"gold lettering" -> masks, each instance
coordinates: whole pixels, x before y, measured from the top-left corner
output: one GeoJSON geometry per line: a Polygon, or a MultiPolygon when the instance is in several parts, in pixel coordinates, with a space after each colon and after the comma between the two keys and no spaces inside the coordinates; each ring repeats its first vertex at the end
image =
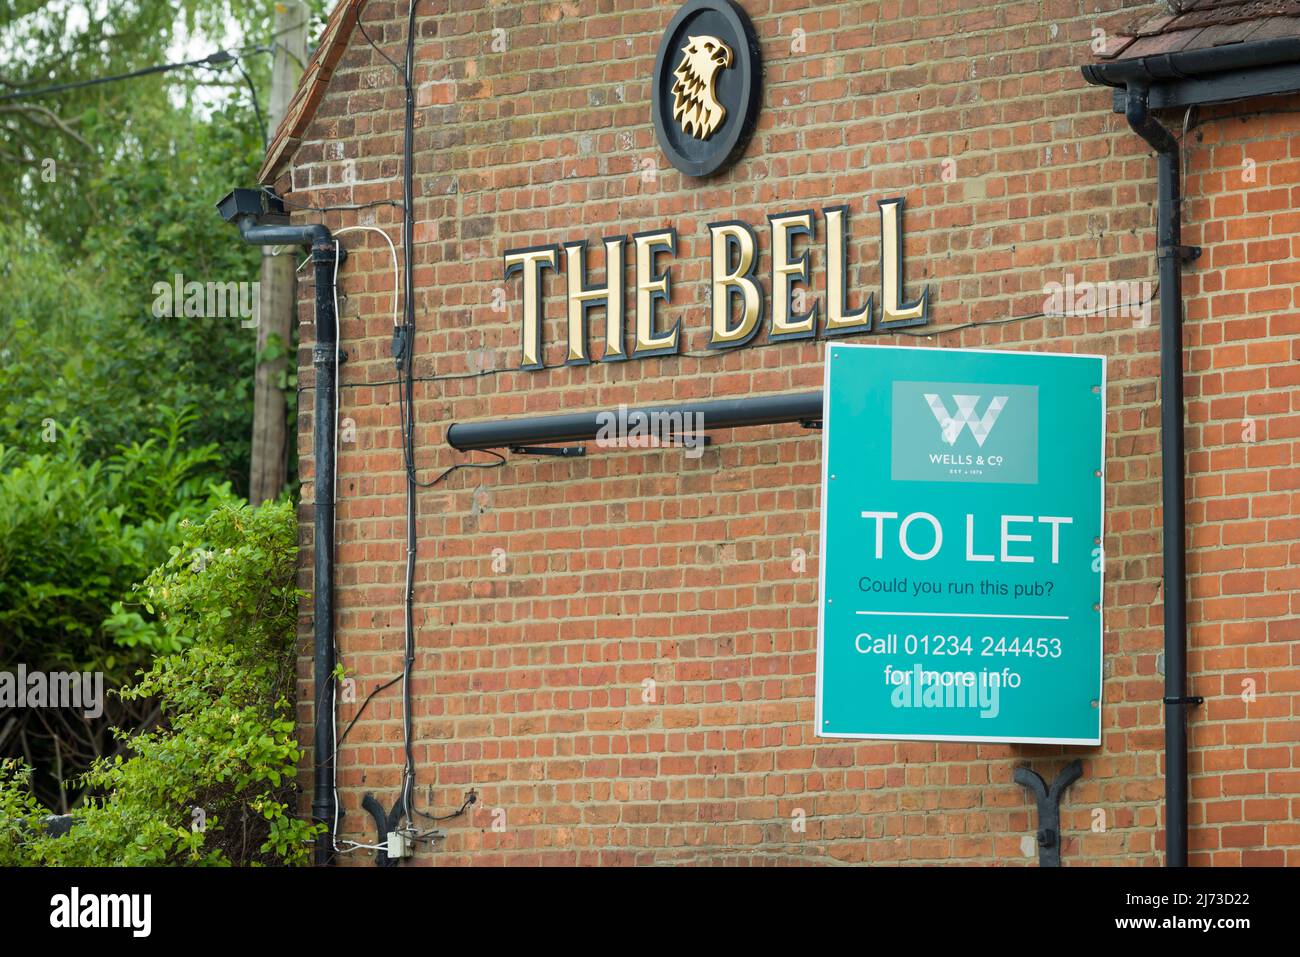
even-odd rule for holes
{"type": "Polygon", "coordinates": [[[808,338],[815,336],[819,304],[814,302],[812,308],[802,312],[794,312],[795,283],[807,284],[809,276],[809,254],[806,248],[796,260],[790,258],[795,236],[813,237],[812,212],[800,212],[769,217],[772,231],[772,284],[773,316],[769,340],[808,338]]]}
{"type": "Polygon", "coordinates": [[[604,308],[606,313],[605,351],[601,361],[615,361],[627,358],[624,345],[624,237],[617,237],[604,240],[606,282],[604,286],[588,285],[586,279],[586,241],[565,244],[568,300],[568,349],[567,364],[585,364],[590,361],[587,348],[587,314],[594,309],[604,308]]]}
{"type": "Polygon", "coordinates": [[[505,251],[505,275],[507,279],[516,272],[522,272],[522,369],[539,369],[543,367],[540,355],[543,312],[542,271],[548,268],[554,270],[557,264],[559,246],[545,246],[505,251]]]}
{"type": "Polygon", "coordinates": [[[712,319],[711,349],[741,345],[753,338],[763,317],[763,296],[754,276],[757,264],[757,245],[754,233],[747,225],[738,221],[709,224],[711,237],[712,319]],[[732,299],[737,296],[741,299],[740,321],[735,327],[731,327],[732,299]]]}
{"type": "Polygon", "coordinates": [[[675,352],[678,347],[680,331],[680,318],[672,329],[661,335],[655,335],[655,314],[658,301],[670,299],[671,282],[668,272],[654,273],[655,256],[660,252],[676,253],[676,232],[670,229],[637,234],[632,237],[635,248],[636,299],[636,326],[634,356],[655,355],[675,352]]]}
{"type": "Polygon", "coordinates": [[[902,213],[904,208],[904,199],[879,200],[881,219],[882,317],[881,328],[926,324],[928,320],[929,287],[925,287],[920,298],[910,303],[903,301],[904,290],[902,213]]]}
{"type": "Polygon", "coordinates": [[[873,319],[874,305],[874,294],[869,294],[864,307],[855,311],[850,311],[848,305],[847,221],[848,207],[842,206],[829,208],[824,211],[826,226],[827,315],[824,332],[828,335],[841,335],[856,331],[870,331],[873,319]]]}

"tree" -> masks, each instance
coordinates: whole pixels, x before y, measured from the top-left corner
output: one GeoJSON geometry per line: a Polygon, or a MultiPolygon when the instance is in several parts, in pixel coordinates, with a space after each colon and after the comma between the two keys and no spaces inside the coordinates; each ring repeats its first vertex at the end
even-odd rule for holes
{"type": "MultiPolygon", "coordinates": [[[[268,0],[117,0],[107,5],[91,0],[0,0],[0,202],[7,211],[0,228],[0,376],[0,473],[0,545],[0,669],[61,662],[92,665],[120,684],[167,649],[149,644],[149,612],[113,607],[177,540],[179,523],[220,496],[247,492],[256,332],[235,318],[165,316],[156,311],[155,287],[181,277],[200,282],[253,282],[258,278],[259,250],[243,245],[213,207],[228,188],[253,182],[264,149],[261,110],[250,89],[267,94],[274,4],[268,0]],[[222,47],[239,50],[241,59],[34,96],[16,95],[203,56],[222,47]],[[173,483],[164,477],[183,461],[184,477],[173,483]],[[152,469],[164,481],[150,487],[143,476],[152,469]]],[[[113,700],[118,711],[89,726],[0,718],[0,755],[22,755],[36,765],[33,782],[43,803],[56,809],[79,799],[60,787],[119,745],[105,733],[109,722],[137,731],[155,707],[150,702],[113,700]]],[[[293,370],[282,378],[291,416],[297,403],[293,370]]],[[[310,0],[317,23],[324,2],[310,0]]]]}
{"type": "Polygon", "coordinates": [[[7,175],[0,176],[0,201],[6,209],[22,211],[24,221],[55,242],[74,248],[95,222],[119,222],[122,209],[107,205],[94,188],[94,177],[106,162],[125,159],[154,141],[152,123],[161,109],[193,115],[204,104],[246,96],[249,83],[264,91],[269,73],[265,57],[255,52],[258,43],[241,44],[241,59],[180,71],[157,73],[125,81],[80,87],[51,95],[30,96],[47,87],[78,83],[150,68],[172,61],[200,58],[224,45],[202,37],[269,37],[273,4],[251,0],[177,0],[166,4],[148,0],[120,0],[105,5],[86,0],[14,0],[0,4],[0,161],[7,175]],[[175,55],[200,42],[206,45],[198,54],[175,55]]]}

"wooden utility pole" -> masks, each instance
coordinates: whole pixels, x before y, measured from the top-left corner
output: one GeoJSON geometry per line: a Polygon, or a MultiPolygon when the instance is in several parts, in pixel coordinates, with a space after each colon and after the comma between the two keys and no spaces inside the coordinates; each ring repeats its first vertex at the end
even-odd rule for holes
{"type": "MultiPolygon", "coordinates": [[[[288,430],[286,400],[278,382],[292,353],[292,330],[296,315],[296,279],[293,253],[262,246],[257,353],[260,358],[269,344],[278,340],[280,351],[275,358],[257,363],[255,371],[253,428],[251,443],[249,501],[254,506],[279,495],[287,481],[288,430]]],[[[293,96],[307,56],[306,47],[308,11],[302,0],[278,0],[275,5],[274,50],[267,134],[273,136],[284,117],[293,96]]]]}

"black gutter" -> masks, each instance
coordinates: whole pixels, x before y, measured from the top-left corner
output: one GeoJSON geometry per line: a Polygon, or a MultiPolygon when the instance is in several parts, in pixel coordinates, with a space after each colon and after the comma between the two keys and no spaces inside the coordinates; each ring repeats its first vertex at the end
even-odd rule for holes
{"type": "Polygon", "coordinates": [[[253,245],[310,246],[315,276],[315,342],[312,353],[316,379],[313,417],[314,501],[313,620],[314,642],[313,691],[315,699],[313,820],[325,824],[327,829],[316,841],[315,862],[319,865],[331,864],[335,807],[333,784],[334,749],[333,722],[321,719],[328,713],[332,718],[332,678],[335,665],[334,608],[334,529],[336,358],[337,341],[334,302],[335,269],[345,256],[326,226],[319,224],[297,226],[279,222],[260,224],[262,216],[280,219],[280,210],[267,205],[273,201],[261,190],[239,189],[231,193],[217,205],[226,221],[237,222],[242,240],[253,245]]]}
{"type": "Polygon", "coordinates": [[[1149,85],[1165,81],[1203,78],[1207,75],[1238,70],[1248,70],[1300,61],[1300,37],[1287,37],[1248,43],[1231,44],[1215,47],[1088,64],[1081,67],[1084,76],[1091,84],[1127,88],[1130,84],[1149,85]]]}
{"type": "MultiPolygon", "coordinates": [[[[616,409],[479,423],[457,423],[450,426],[446,438],[451,447],[461,451],[507,448],[511,446],[594,440],[622,415],[628,427],[649,429],[659,422],[677,426],[670,434],[702,432],[731,428],[793,422],[820,423],[823,413],[823,392],[813,392],[773,396],[762,396],[620,410],[616,409]]],[[[667,437],[661,429],[654,434],[667,437]]]]}

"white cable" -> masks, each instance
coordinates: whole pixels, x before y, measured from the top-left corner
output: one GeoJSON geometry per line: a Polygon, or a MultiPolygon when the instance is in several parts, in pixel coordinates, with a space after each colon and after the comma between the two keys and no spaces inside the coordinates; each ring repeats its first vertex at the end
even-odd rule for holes
{"type": "Polygon", "coordinates": [[[399,275],[397,255],[395,245],[386,232],[379,227],[362,225],[342,228],[334,232],[335,236],[358,231],[368,231],[376,233],[383,237],[389,246],[392,260],[393,270],[393,324],[395,328],[398,324],[398,279],[399,275]]]}
{"type": "Polygon", "coordinates": [[[342,841],[343,847],[339,847],[339,842],[335,839],[334,846],[335,853],[350,853],[359,850],[378,850],[387,851],[388,844],[369,844],[348,840],[342,841]]]}
{"type": "MultiPolygon", "coordinates": [[[[410,775],[410,765],[405,759],[405,755],[409,753],[409,737],[405,737],[407,717],[404,713],[403,718],[404,742],[404,758],[401,796],[403,811],[402,820],[409,824],[414,824],[414,820],[410,813],[409,801],[410,775]]],[[[407,684],[410,668],[404,660],[403,665],[402,699],[404,708],[407,700],[407,684]]],[[[405,637],[404,654],[413,647],[406,615],[404,613],[404,633],[405,637]]],[[[409,580],[412,549],[408,548],[407,561],[407,578],[403,581],[409,580]]]]}
{"type": "MultiPolygon", "coordinates": [[[[374,232],[380,235],[389,246],[393,269],[393,323],[395,327],[399,324],[398,295],[398,285],[399,273],[398,260],[395,245],[386,232],[379,227],[362,225],[341,228],[333,233],[335,237],[350,232],[365,231],[374,232]]],[[[298,265],[296,272],[301,270],[311,259],[310,255],[298,265]]]]}
{"type": "MultiPolygon", "coordinates": [[[[334,373],[335,378],[334,391],[334,459],[332,505],[337,505],[338,450],[339,436],[339,397],[340,391],[338,387],[340,361],[340,324],[338,304],[338,273],[341,245],[335,238],[335,258],[332,289],[334,312],[335,338],[334,373]]],[[[331,555],[331,561],[336,556],[331,555]]]]}
{"type": "Polygon", "coordinates": [[[339,854],[340,850],[338,840],[339,806],[337,763],[338,746],[337,731],[337,682],[331,674],[331,738],[334,752],[331,759],[333,773],[332,788],[335,806],[333,825],[331,829],[331,838],[334,852],[339,854]]]}
{"type": "MultiPolygon", "coordinates": [[[[334,403],[334,457],[335,465],[332,496],[337,507],[339,422],[339,400],[338,375],[341,339],[338,300],[338,271],[341,257],[339,240],[335,237],[335,257],[332,289],[335,329],[335,347],[334,368],[336,377],[334,403]]],[[[337,735],[337,680],[331,674],[331,735],[334,747],[332,788],[334,796],[335,812],[331,838],[335,852],[340,853],[337,836],[339,808],[337,755],[339,746],[337,735]]],[[[359,225],[340,229],[333,232],[334,237],[351,232],[365,231],[377,233],[388,243],[392,260],[393,271],[392,292],[393,324],[395,328],[399,325],[398,295],[399,275],[398,261],[395,244],[384,230],[376,226],[359,225]]],[[[386,850],[386,845],[369,845],[348,841],[349,850],[364,849],[386,850]]],[[[299,271],[311,260],[310,256],[294,270],[299,271]]],[[[403,683],[403,701],[405,697],[406,677],[404,668],[403,683]]],[[[404,769],[403,795],[406,794],[406,770],[404,769]]],[[[331,531],[336,531],[336,508],[331,531]]],[[[407,563],[409,576],[410,553],[408,549],[407,563]]],[[[411,643],[407,632],[407,647],[411,643]]]]}

